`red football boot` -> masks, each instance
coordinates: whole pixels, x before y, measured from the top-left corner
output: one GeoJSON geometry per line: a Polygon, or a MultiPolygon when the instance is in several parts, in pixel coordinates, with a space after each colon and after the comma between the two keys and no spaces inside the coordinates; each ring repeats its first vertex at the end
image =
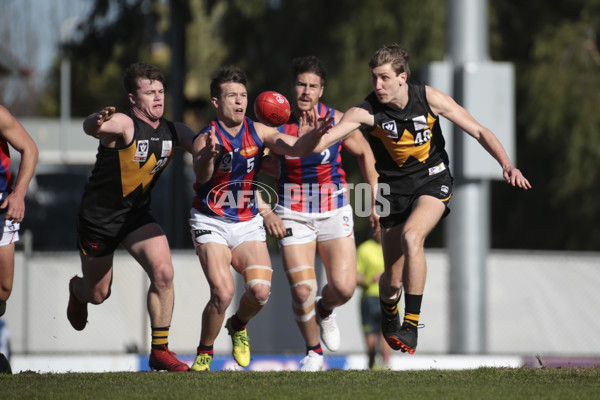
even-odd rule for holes
{"type": "Polygon", "coordinates": [[[162,345],[160,350],[152,349],[149,360],[149,367],[153,370],[159,371],[164,370],[171,372],[182,371],[188,371],[190,366],[180,361],[175,357],[175,353],[169,350],[166,345],[162,345]]]}

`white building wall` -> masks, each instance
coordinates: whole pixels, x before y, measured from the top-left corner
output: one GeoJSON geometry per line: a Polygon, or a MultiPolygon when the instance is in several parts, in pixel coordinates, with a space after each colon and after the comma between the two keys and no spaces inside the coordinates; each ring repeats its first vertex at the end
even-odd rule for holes
{"type": "MultiPolygon", "coordinates": [[[[487,354],[600,356],[600,319],[595,316],[600,307],[600,253],[580,253],[513,251],[494,251],[489,255],[487,269],[487,354]]],[[[119,251],[115,257],[112,296],[101,306],[89,305],[89,322],[84,331],[78,332],[72,329],[66,317],[69,278],[81,272],[77,253],[35,253],[27,261],[22,252],[17,252],[14,287],[4,318],[11,331],[13,354],[122,353],[129,351],[144,353],[149,351],[150,333],[146,307],[147,278],[142,270],[128,254],[119,251]]],[[[201,312],[209,297],[208,287],[196,256],[190,250],[174,252],[176,298],[170,337],[170,348],[180,354],[195,354],[200,334],[201,312]]],[[[272,294],[268,304],[248,326],[253,353],[303,353],[304,345],[291,313],[289,291],[278,254],[273,254],[274,273],[272,294]]],[[[427,250],[428,278],[422,307],[421,322],[426,326],[419,331],[419,354],[447,353],[449,348],[448,291],[449,264],[444,250],[427,250]]],[[[339,353],[363,353],[364,349],[358,309],[360,293],[358,289],[350,302],[336,310],[342,336],[342,343],[339,353]]],[[[215,345],[215,353],[230,353],[230,338],[223,329],[215,345]]],[[[231,314],[237,306],[237,299],[229,310],[231,314]]]]}

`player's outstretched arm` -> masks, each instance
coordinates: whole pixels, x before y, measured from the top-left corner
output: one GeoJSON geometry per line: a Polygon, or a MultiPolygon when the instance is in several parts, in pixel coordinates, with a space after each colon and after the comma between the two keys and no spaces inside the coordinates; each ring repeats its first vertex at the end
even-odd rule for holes
{"type": "Polygon", "coordinates": [[[177,132],[178,138],[178,145],[184,149],[190,154],[194,154],[193,144],[196,133],[189,127],[185,124],[181,122],[174,122],[174,125],[177,132]]]}
{"type": "Polygon", "coordinates": [[[513,186],[525,189],[530,189],[531,185],[527,179],[523,176],[522,172],[513,165],[501,143],[493,132],[479,123],[471,114],[448,95],[427,85],[426,90],[427,100],[433,112],[443,116],[452,122],[468,134],[477,140],[484,148],[500,165],[503,171],[503,176],[507,182],[513,186]]]}
{"type": "Polygon", "coordinates": [[[317,147],[313,151],[313,153],[320,153],[335,143],[344,139],[354,131],[358,129],[361,125],[370,126],[374,126],[374,117],[370,111],[370,107],[366,102],[360,105],[352,107],[344,113],[340,121],[335,124],[323,137],[317,147]]]}
{"type": "Polygon", "coordinates": [[[127,144],[133,133],[134,127],[132,119],[126,115],[121,113],[117,113],[115,107],[106,107],[101,110],[90,115],[84,120],[83,127],[85,133],[98,139],[101,139],[103,144],[109,146],[117,140],[122,138],[127,144]]]}
{"type": "MultiPolygon", "coordinates": [[[[302,157],[310,154],[319,143],[322,136],[326,134],[330,128],[334,118],[328,114],[323,118],[315,118],[309,122],[312,127],[310,131],[298,137],[294,137],[290,135],[282,134],[276,129],[268,127],[260,123],[255,124],[258,132],[266,146],[277,153],[295,157],[302,157]]],[[[304,126],[307,124],[303,122],[304,126]]]]}

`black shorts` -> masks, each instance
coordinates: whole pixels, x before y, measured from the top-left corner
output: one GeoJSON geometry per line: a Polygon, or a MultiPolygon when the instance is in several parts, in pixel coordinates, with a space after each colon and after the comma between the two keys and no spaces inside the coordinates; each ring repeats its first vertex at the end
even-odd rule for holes
{"type": "Polygon", "coordinates": [[[119,224],[101,225],[83,218],[79,215],[77,226],[77,245],[80,252],[86,256],[95,257],[101,257],[113,253],[128,234],[145,225],[157,222],[146,207],[138,210],[132,210],[127,216],[124,222],[119,224]]]}
{"type": "Polygon", "coordinates": [[[381,313],[380,302],[379,297],[367,296],[361,298],[361,311],[363,334],[370,334],[379,332],[381,324],[381,313]]]}
{"type": "MultiPolygon", "coordinates": [[[[388,203],[388,214],[380,216],[380,225],[385,228],[389,228],[406,222],[412,211],[414,204],[419,197],[425,195],[431,196],[441,200],[445,204],[446,208],[442,217],[443,218],[449,214],[449,201],[452,195],[452,183],[453,179],[448,170],[445,170],[432,180],[422,185],[413,193],[409,194],[395,193],[387,194],[382,196],[388,203]]],[[[386,207],[379,201],[376,203],[385,211],[386,207]]]]}

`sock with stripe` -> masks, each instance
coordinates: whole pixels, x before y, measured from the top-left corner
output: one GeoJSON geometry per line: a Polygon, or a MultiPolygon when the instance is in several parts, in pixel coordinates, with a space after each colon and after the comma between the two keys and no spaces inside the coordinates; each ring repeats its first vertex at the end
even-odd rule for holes
{"type": "Polygon", "coordinates": [[[168,348],[168,338],[170,326],[165,327],[152,327],[152,338],[151,345],[152,349],[158,350],[162,350],[163,346],[168,348]]]}
{"type": "Polygon", "coordinates": [[[324,319],[330,316],[331,315],[333,310],[326,310],[322,304],[322,297],[317,303],[317,312],[318,312],[321,319],[324,319]]]}
{"type": "Polygon", "coordinates": [[[407,325],[411,329],[417,329],[419,323],[420,311],[423,295],[416,295],[406,294],[405,299],[405,317],[404,315],[403,325],[407,325]]]}
{"type": "Polygon", "coordinates": [[[395,317],[398,313],[398,304],[399,302],[401,297],[399,296],[397,300],[393,303],[392,304],[388,303],[385,303],[380,297],[380,304],[382,312],[388,317],[395,317]]]}
{"type": "Polygon", "coordinates": [[[323,351],[321,346],[319,342],[316,346],[307,346],[306,354],[308,354],[310,350],[311,350],[320,355],[323,355],[323,351]]]}
{"type": "Polygon", "coordinates": [[[207,354],[213,357],[214,353],[213,349],[213,345],[208,346],[206,345],[200,344],[197,349],[197,355],[203,354],[207,354]]]}
{"type": "Polygon", "coordinates": [[[231,319],[231,328],[236,331],[241,331],[245,329],[246,329],[247,322],[243,322],[241,321],[236,313],[231,319]]]}

